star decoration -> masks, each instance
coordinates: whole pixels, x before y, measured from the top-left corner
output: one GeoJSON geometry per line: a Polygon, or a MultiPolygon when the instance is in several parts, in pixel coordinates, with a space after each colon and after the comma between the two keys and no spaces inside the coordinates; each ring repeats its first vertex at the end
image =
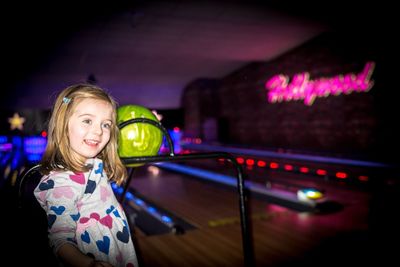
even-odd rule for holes
{"type": "Polygon", "coordinates": [[[23,123],[25,122],[25,118],[24,117],[20,117],[18,113],[14,113],[13,117],[9,118],[8,121],[10,124],[10,128],[11,130],[18,129],[22,131],[23,129],[23,123]]]}

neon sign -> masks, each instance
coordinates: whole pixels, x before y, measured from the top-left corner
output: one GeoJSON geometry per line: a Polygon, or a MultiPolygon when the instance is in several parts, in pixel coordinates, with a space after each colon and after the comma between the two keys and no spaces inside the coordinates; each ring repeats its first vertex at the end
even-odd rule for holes
{"type": "Polygon", "coordinates": [[[375,62],[367,62],[362,71],[357,74],[351,73],[344,75],[340,75],[330,78],[321,78],[317,80],[310,80],[310,76],[309,72],[294,75],[290,83],[288,76],[282,74],[276,75],[267,81],[265,85],[268,92],[268,102],[273,103],[285,101],[290,101],[303,100],[305,104],[311,106],[313,103],[316,97],[326,97],[330,95],[351,94],[353,91],[358,92],[366,92],[370,90],[374,83],[370,78],[375,66],[375,62]]]}

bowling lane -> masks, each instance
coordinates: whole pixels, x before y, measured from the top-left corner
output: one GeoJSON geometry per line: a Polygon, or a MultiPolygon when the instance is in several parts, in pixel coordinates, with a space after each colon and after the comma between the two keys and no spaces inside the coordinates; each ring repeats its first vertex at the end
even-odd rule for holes
{"type": "MultiPolygon", "coordinates": [[[[161,207],[179,216],[197,227],[181,235],[169,234],[147,236],[136,229],[138,246],[145,266],[242,266],[243,262],[237,191],[230,188],[189,176],[152,167],[143,166],[137,169],[130,185],[135,190],[161,207]]],[[[256,266],[286,266],[309,263],[314,260],[320,260],[324,257],[328,257],[330,262],[356,262],[357,258],[368,245],[368,209],[368,195],[343,192],[351,200],[342,210],[327,214],[308,212],[300,212],[250,197],[249,202],[253,241],[255,253],[256,266]]]]}
{"type": "MultiPolygon", "coordinates": [[[[302,211],[318,209],[333,208],[339,208],[343,205],[350,205],[360,197],[368,197],[368,192],[366,185],[360,186],[360,184],[355,185],[337,179],[333,180],[309,174],[291,172],[287,172],[279,170],[273,170],[266,168],[243,166],[245,175],[249,183],[245,182],[256,199],[265,198],[267,201],[302,211]],[[315,201],[300,201],[297,196],[298,190],[315,189],[323,193],[323,198],[315,201]]],[[[232,164],[213,159],[208,160],[197,160],[178,165],[183,167],[159,165],[163,168],[185,173],[192,173],[205,179],[223,183],[229,179],[231,183],[225,182],[235,189],[236,187],[236,182],[234,169],[232,164]],[[207,177],[207,173],[216,177],[214,180],[207,177]],[[221,174],[223,179],[218,179],[221,174]]]]}

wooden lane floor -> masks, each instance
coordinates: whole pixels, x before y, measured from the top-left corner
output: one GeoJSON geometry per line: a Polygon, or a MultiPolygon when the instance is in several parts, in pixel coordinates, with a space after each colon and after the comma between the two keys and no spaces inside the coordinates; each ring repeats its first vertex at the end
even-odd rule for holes
{"type": "MultiPolygon", "coordinates": [[[[228,188],[187,176],[158,169],[158,174],[154,176],[154,171],[148,172],[146,167],[141,167],[136,170],[130,186],[161,207],[174,213],[194,225],[197,229],[189,230],[181,235],[169,234],[146,236],[139,229],[135,229],[136,238],[142,261],[142,266],[243,266],[243,258],[237,193],[228,188]]],[[[334,266],[343,262],[352,263],[358,263],[367,262],[370,254],[365,252],[370,248],[369,231],[369,195],[361,192],[344,191],[336,197],[342,200],[343,209],[332,213],[320,214],[309,212],[299,212],[251,198],[249,199],[251,224],[256,266],[302,266],[323,261],[325,266],[334,266]]]]}

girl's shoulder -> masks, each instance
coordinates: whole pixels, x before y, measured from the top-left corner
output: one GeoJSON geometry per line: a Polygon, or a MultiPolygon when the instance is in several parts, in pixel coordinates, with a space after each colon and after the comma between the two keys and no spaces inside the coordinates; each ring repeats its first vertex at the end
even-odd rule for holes
{"type": "Polygon", "coordinates": [[[41,180],[41,182],[46,182],[51,180],[53,184],[60,186],[66,185],[81,186],[86,186],[86,177],[84,173],[75,173],[71,171],[65,170],[56,170],[52,171],[48,174],[43,176],[41,180]]]}
{"type": "Polygon", "coordinates": [[[66,171],[52,171],[48,174],[43,176],[34,191],[34,193],[39,202],[45,205],[47,200],[52,198],[58,200],[63,197],[71,200],[74,199],[78,199],[83,196],[87,186],[86,181],[85,175],[82,173],[75,173],[71,171],[66,171]]]}
{"type": "Polygon", "coordinates": [[[49,174],[43,176],[43,178],[52,179],[56,179],[69,178],[69,176],[75,174],[71,171],[65,170],[52,170],[54,171],[50,171],[49,174]]]}

